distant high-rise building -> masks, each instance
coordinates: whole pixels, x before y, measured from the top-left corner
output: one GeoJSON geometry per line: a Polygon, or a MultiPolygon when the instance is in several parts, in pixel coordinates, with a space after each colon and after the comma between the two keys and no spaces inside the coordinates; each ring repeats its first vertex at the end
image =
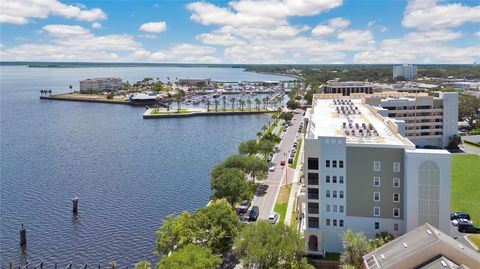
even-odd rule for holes
{"type": "Polygon", "coordinates": [[[405,65],[407,64],[400,66],[393,66],[393,78],[399,77],[402,76],[406,78],[404,79],[410,80],[417,76],[417,67],[413,65],[405,65]]]}

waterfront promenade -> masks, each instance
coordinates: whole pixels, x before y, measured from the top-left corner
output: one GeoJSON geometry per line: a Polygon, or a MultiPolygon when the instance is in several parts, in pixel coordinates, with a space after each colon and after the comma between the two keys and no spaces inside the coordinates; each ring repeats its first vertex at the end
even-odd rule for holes
{"type": "Polygon", "coordinates": [[[208,116],[231,115],[250,115],[259,114],[272,113],[276,111],[271,109],[263,110],[243,110],[227,111],[217,110],[219,111],[212,110],[208,111],[205,109],[197,109],[181,110],[178,114],[177,109],[170,109],[170,111],[163,110],[158,113],[154,113],[155,108],[148,108],[143,114],[143,119],[167,118],[195,117],[196,116],[208,116]]]}

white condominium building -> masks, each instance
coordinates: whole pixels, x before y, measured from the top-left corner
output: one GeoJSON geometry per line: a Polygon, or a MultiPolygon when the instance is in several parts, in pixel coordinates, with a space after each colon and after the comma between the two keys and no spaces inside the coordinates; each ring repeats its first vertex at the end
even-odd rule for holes
{"type": "Polygon", "coordinates": [[[356,81],[338,82],[339,81],[332,82],[332,81],[320,86],[319,91],[320,93],[329,94],[340,94],[344,96],[349,96],[352,94],[357,94],[362,93],[369,94],[373,93],[374,89],[373,90],[373,85],[360,81],[356,81]]]}
{"type": "Polygon", "coordinates": [[[417,67],[412,65],[405,65],[407,64],[400,66],[393,66],[393,78],[403,76],[405,79],[410,80],[417,76],[417,67]]]}
{"type": "Polygon", "coordinates": [[[409,139],[419,147],[444,148],[448,145],[450,138],[458,133],[458,94],[455,92],[441,92],[438,97],[423,95],[418,95],[411,97],[388,97],[366,96],[364,99],[366,104],[371,105],[375,111],[385,117],[393,118],[404,121],[405,131],[400,134],[409,139]]]}
{"type": "Polygon", "coordinates": [[[105,77],[103,78],[95,78],[87,79],[80,81],[80,93],[93,93],[112,92],[117,91],[122,89],[122,79],[117,77],[105,77]]]}
{"type": "Polygon", "coordinates": [[[325,251],[330,252],[342,252],[341,234],[348,229],[364,233],[369,237],[374,237],[376,233],[387,231],[397,237],[427,222],[448,234],[450,227],[450,153],[444,150],[416,149],[414,144],[403,136],[405,124],[401,121],[385,117],[378,113],[376,108],[359,99],[339,96],[333,99],[325,95],[315,95],[312,108],[306,115],[308,123],[304,147],[304,162],[305,194],[298,197],[303,217],[300,224],[306,239],[306,249],[308,254],[321,254],[325,251]]]}

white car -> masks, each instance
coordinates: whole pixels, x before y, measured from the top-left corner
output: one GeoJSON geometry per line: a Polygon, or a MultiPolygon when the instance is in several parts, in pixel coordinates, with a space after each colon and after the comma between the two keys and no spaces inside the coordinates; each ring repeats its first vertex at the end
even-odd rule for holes
{"type": "Polygon", "coordinates": [[[467,224],[473,224],[473,221],[466,219],[455,219],[450,222],[455,226],[458,226],[459,223],[465,224],[469,225],[467,224]]]}
{"type": "Polygon", "coordinates": [[[270,166],[269,168],[269,172],[274,172],[275,170],[275,166],[270,166]]]}
{"type": "Polygon", "coordinates": [[[273,212],[269,214],[268,222],[272,224],[276,224],[278,220],[278,215],[279,217],[278,213],[273,212]]]}

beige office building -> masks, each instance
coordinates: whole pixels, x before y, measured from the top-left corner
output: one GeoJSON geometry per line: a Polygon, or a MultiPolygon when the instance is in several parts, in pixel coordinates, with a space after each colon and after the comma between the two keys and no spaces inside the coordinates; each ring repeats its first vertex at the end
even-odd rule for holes
{"type": "Polygon", "coordinates": [[[311,110],[307,113],[308,123],[304,146],[304,171],[305,193],[299,199],[302,215],[301,227],[306,239],[306,248],[308,254],[321,254],[325,252],[341,252],[343,248],[340,235],[348,229],[364,233],[369,237],[374,237],[376,233],[387,231],[395,236],[399,236],[427,222],[445,232],[449,232],[450,226],[449,216],[450,208],[450,153],[444,150],[416,149],[415,144],[403,135],[405,126],[401,121],[381,115],[374,106],[369,105],[362,99],[338,96],[330,99],[328,95],[316,95],[311,110]]]}

